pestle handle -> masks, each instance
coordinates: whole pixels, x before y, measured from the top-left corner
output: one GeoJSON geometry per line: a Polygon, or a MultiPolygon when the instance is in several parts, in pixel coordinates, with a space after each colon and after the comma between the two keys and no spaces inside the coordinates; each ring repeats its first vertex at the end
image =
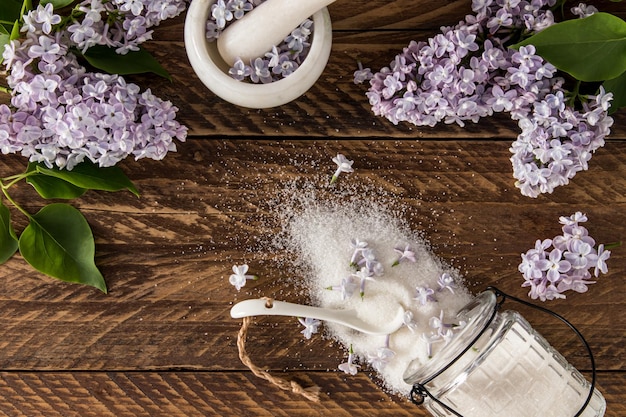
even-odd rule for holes
{"type": "Polygon", "coordinates": [[[240,19],[230,24],[220,35],[217,41],[217,48],[224,61],[229,65],[233,65],[237,58],[241,58],[246,63],[257,57],[263,57],[266,52],[270,51],[273,45],[277,45],[305,20],[321,9],[334,2],[336,0],[268,0],[253,9],[240,19]]]}

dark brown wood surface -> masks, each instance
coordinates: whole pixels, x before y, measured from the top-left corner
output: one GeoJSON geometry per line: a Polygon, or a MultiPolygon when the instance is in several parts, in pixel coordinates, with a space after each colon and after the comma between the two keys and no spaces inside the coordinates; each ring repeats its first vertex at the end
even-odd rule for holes
{"type": "MultiPolygon", "coordinates": [[[[594,155],[588,171],[578,174],[569,185],[534,200],[521,196],[512,183],[509,146],[517,134],[517,126],[505,117],[494,117],[465,127],[441,126],[432,129],[393,124],[370,113],[364,87],[352,84],[357,59],[376,70],[387,63],[412,39],[424,39],[444,24],[455,24],[469,10],[468,1],[375,1],[332,4],[330,10],[334,23],[334,43],[329,65],[317,84],[299,100],[267,111],[245,109],[223,102],[202,86],[187,63],[182,36],[184,16],[163,24],[148,45],[174,77],[172,82],[148,76],[132,78],[180,107],[180,121],[190,127],[190,138],[162,161],[124,161],[121,166],[140,190],[140,199],[129,193],[88,193],[73,203],[87,216],[96,239],[96,260],[110,288],[107,296],[87,287],[62,283],[34,272],[18,255],[0,267],[0,416],[427,416],[426,412],[400,397],[384,392],[369,369],[351,378],[336,369],[345,353],[338,344],[320,337],[304,340],[294,319],[259,317],[250,328],[247,347],[254,361],[285,379],[322,387],[319,404],[282,391],[251,374],[238,359],[236,339],[241,322],[230,318],[228,309],[239,299],[266,296],[307,303],[307,296],[293,286],[280,253],[265,245],[278,226],[271,201],[290,179],[312,182],[327,180],[334,170],[331,158],[339,151],[354,160],[355,173],[342,177],[340,184],[365,184],[377,189],[393,208],[403,207],[408,222],[431,242],[435,253],[461,271],[468,285],[476,294],[490,284],[519,297],[526,297],[518,267],[520,256],[538,240],[559,233],[558,217],[578,211],[588,213],[590,233],[601,243],[626,241],[626,111],[617,112],[608,144],[594,155]],[[227,282],[233,264],[248,263],[262,279],[249,283],[239,293],[227,282]]],[[[624,342],[626,331],[626,258],[623,247],[617,247],[609,261],[609,272],[585,293],[544,304],[572,321],[584,334],[595,353],[599,386],[608,401],[607,417],[626,416],[626,350],[624,342]]],[[[588,377],[590,368],[583,347],[566,327],[535,311],[521,310],[539,331],[588,377]]],[[[33,213],[44,204],[28,186],[22,184],[12,195],[33,213]]],[[[23,170],[25,162],[20,156],[1,156],[0,173],[3,177],[23,170]]],[[[623,14],[620,3],[599,2],[623,14]]],[[[22,228],[26,222],[14,213],[22,228]]]]}

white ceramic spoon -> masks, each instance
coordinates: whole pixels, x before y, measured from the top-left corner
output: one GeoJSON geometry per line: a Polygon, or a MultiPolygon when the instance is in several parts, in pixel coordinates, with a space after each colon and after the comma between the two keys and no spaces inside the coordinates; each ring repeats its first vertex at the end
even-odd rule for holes
{"type": "Polygon", "coordinates": [[[217,41],[217,48],[224,61],[232,66],[237,58],[241,58],[247,64],[251,58],[263,57],[266,52],[270,51],[273,45],[277,45],[306,19],[336,0],[267,0],[247,13],[240,19],[229,24],[219,37],[217,41]]]}
{"type": "Polygon", "coordinates": [[[232,307],[230,313],[232,318],[239,318],[262,315],[270,315],[311,318],[328,321],[343,325],[364,333],[376,335],[385,335],[393,333],[403,325],[404,309],[401,305],[397,304],[396,311],[391,320],[387,320],[384,324],[378,325],[366,322],[358,317],[356,310],[339,310],[315,307],[286,302],[276,301],[269,302],[265,299],[252,299],[241,301],[232,307]]]}

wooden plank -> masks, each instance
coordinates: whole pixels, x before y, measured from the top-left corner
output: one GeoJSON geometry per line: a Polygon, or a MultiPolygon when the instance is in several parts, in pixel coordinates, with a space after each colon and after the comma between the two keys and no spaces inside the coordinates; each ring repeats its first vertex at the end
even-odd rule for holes
{"type": "MultiPolygon", "coordinates": [[[[282,391],[247,372],[75,372],[71,373],[61,372],[38,373],[30,372],[2,372],[0,376],[0,416],[91,417],[113,417],[169,416],[173,417],[218,416],[277,417],[305,416],[368,417],[376,415],[412,416],[430,416],[424,410],[405,399],[386,394],[366,375],[343,376],[336,372],[291,372],[281,375],[286,378],[297,380],[303,384],[317,384],[322,388],[321,401],[316,404],[292,393],[282,391]]],[[[624,373],[601,373],[599,377],[600,387],[607,401],[606,417],[621,417],[626,413],[625,398],[622,388],[626,380],[624,373]]]]}
{"type": "MultiPolygon", "coordinates": [[[[430,0],[424,1],[397,0],[391,3],[381,0],[373,2],[354,1],[355,10],[340,2],[334,4],[331,12],[337,19],[333,36],[333,47],[327,68],[313,87],[299,99],[278,108],[266,109],[248,109],[230,104],[216,96],[199,81],[188,61],[183,41],[184,15],[166,22],[156,30],[155,41],[147,42],[145,47],[152,52],[172,75],[173,82],[151,75],[126,77],[144,88],[149,88],[160,97],[170,100],[180,109],[179,120],[191,128],[190,135],[210,137],[285,137],[292,136],[311,137],[402,138],[409,139],[450,138],[468,138],[481,139],[504,138],[512,140],[520,133],[517,124],[504,114],[483,119],[477,124],[469,123],[464,127],[441,124],[434,128],[420,127],[405,123],[396,126],[384,118],[374,115],[366,97],[367,85],[354,85],[353,75],[359,61],[376,72],[386,65],[412,40],[425,40],[434,35],[445,21],[454,24],[465,15],[469,2],[459,0],[443,2],[430,0]],[[401,26],[402,30],[380,30],[387,25],[401,26]],[[369,21],[376,22],[376,30],[369,30],[369,21]]],[[[611,138],[626,139],[626,110],[616,113],[611,138]]],[[[7,102],[7,96],[0,93],[0,102],[7,102]]],[[[618,8],[607,0],[602,4],[618,8]]]]}
{"type": "MultiPolygon", "coordinates": [[[[280,255],[265,245],[276,231],[275,212],[268,203],[288,180],[298,179],[323,187],[334,169],[330,159],[337,151],[355,159],[355,173],[342,177],[340,186],[367,185],[392,207],[403,209],[410,226],[425,233],[437,255],[461,270],[473,292],[494,284],[515,295],[526,297],[517,268],[521,253],[533,246],[536,239],[552,237],[560,232],[558,217],[580,209],[590,216],[590,233],[601,242],[623,241],[626,218],[626,149],[623,142],[610,142],[592,158],[589,171],[580,173],[569,185],[536,200],[523,197],[512,187],[507,141],[302,141],[190,140],[163,161],[126,161],[121,165],[143,193],[139,199],[128,193],[89,193],[75,202],[93,227],[97,242],[96,260],[109,283],[109,296],[86,287],[60,283],[32,271],[18,255],[0,268],[0,370],[116,370],[181,368],[215,370],[241,369],[234,341],[240,323],[227,314],[233,301],[251,297],[269,296],[306,303],[306,297],[289,281],[296,272],[283,267],[280,255]],[[232,265],[248,262],[263,279],[249,284],[239,294],[226,282],[232,265]]],[[[579,326],[594,349],[600,370],[624,370],[625,290],[619,279],[626,271],[626,262],[617,248],[609,264],[611,272],[585,294],[569,296],[568,300],[547,304],[579,326]]],[[[271,369],[334,369],[344,354],[339,346],[320,338],[304,342],[294,319],[262,318],[252,331],[251,355],[271,369]]],[[[558,348],[581,369],[589,368],[582,349],[568,330],[535,312],[527,316],[549,340],[569,342],[558,348]]],[[[16,190],[14,197],[34,212],[42,205],[27,185],[16,190]]],[[[20,167],[18,156],[0,159],[1,173],[20,167]]]]}
{"type": "MultiPolygon", "coordinates": [[[[517,124],[506,115],[500,114],[481,119],[477,124],[469,122],[464,126],[440,124],[435,127],[418,127],[408,123],[394,125],[385,118],[373,115],[366,95],[368,85],[354,85],[353,75],[359,61],[376,71],[385,66],[413,39],[427,39],[426,34],[413,32],[385,33],[339,33],[335,37],[330,59],[325,70],[314,86],[300,98],[279,108],[263,109],[248,109],[230,104],[216,96],[200,82],[188,63],[184,45],[180,42],[152,42],[147,46],[157,57],[174,78],[173,82],[148,76],[131,78],[140,85],[149,86],[155,94],[171,101],[180,108],[179,120],[191,128],[190,135],[214,138],[225,137],[280,137],[295,136],[299,137],[441,139],[446,138],[501,139],[514,140],[520,132],[517,124]]],[[[615,123],[612,129],[611,138],[620,139],[626,138],[626,111],[622,110],[614,115],[615,123]]]]}
{"type": "MultiPolygon", "coordinates": [[[[191,134],[213,138],[227,136],[232,137],[251,136],[282,137],[295,136],[343,138],[348,137],[363,138],[374,137],[421,139],[473,138],[482,139],[504,138],[514,140],[520,132],[517,124],[506,115],[500,114],[481,119],[477,124],[469,122],[464,126],[440,124],[435,127],[418,127],[408,123],[393,124],[386,119],[372,113],[366,94],[368,85],[354,85],[353,75],[359,61],[376,71],[387,65],[413,39],[427,39],[426,33],[408,32],[376,33],[372,32],[336,33],[329,62],[321,77],[311,89],[298,99],[277,108],[265,109],[248,109],[230,104],[216,96],[200,82],[188,63],[184,45],[180,42],[152,42],[147,46],[173,75],[174,82],[147,76],[130,77],[140,85],[149,86],[155,94],[171,101],[180,108],[179,120],[191,128],[191,134]]],[[[622,139],[626,137],[626,111],[621,110],[614,115],[615,123],[612,129],[611,138],[622,139]]]]}
{"type": "MultiPolygon", "coordinates": [[[[442,26],[454,26],[467,15],[471,13],[471,1],[463,0],[354,0],[349,3],[342,1],[337,1],[331,4],[328,9],[335,32],[352,31],[388,31],[438,30],[442,26]]],[[[155,40],[178,41],[183,39],[184,23],[185,15],[163,22],[155,32],[155,40]]],[[[626,11],[623,6],[609,0],[592,0],[585,3],[595,6],[601,11],[612,13],[622,18],[626,17],[626,11]]]]}

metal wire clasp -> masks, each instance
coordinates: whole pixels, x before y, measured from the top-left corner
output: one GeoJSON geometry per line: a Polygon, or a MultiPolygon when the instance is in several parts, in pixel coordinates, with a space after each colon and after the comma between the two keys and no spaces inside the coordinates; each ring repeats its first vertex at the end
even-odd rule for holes
{"type": "Polygon", "coordinates": [[[580,409],[573,417],[577,417],[581,416],[587,407],[593,395],[596,383],[596,370],[595,361],[590,346],[578,329],[566,319],[553,311],[526,301],[509,295],[490,285],[486,290],[491,291],[500,299],[496,302],[492,315],[478,334],[454,359],[425,381],[413,385],[410,394],[410,401],[417,405],[422,405],[427,397],[455,416],[460,417],[464,417],[459,413],[450,407],[431,394],[425,386],[448,369],[458,360],[471,348],[490,325],[507,298],[508,299],[550,315],[558,319],[568,326],[571,330],[575,332],[579,339],[585,347],[590,359],[592,376],[591,380],[589,393],[585,401],[580,409]]]}

